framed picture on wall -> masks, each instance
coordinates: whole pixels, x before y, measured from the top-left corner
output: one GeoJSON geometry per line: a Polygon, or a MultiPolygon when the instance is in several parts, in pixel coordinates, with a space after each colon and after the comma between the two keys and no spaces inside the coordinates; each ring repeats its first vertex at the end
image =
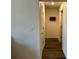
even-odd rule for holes
{"type": "Polygon", "coordinates": [[[49,17],[49,20],[52,21],[56,21],[56,17],[49,17]]]}

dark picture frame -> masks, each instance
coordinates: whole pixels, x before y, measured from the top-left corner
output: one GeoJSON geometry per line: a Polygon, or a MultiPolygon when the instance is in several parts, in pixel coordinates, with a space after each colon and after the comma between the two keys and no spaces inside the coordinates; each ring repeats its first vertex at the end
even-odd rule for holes
{"type": "Polygon", "coordinates": [[[56,21],[56,17],[49,17],[49,20],[52,21],[56,21]]]}

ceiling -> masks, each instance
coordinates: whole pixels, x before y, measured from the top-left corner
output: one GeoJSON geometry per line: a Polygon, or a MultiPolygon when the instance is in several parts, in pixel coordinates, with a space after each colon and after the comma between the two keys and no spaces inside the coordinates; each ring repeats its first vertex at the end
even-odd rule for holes
{"type": "Polygon", "coordinates": [[[50,1],[61,2],[66,2],[68,0],[38,0],[41,1],[50,1]]]}
{"type": "Polygon", "coordinates": [[[62,3],[63,2],[55,2],[51,1],[49,2],[45,1],[47,2],[41,1],[39,2],[43,4],[44,4],[46,8],[59,8],[62,3]],[[52,5],[52,3],[53,3],[53,4],[52,5]]]}
{"type": "Polygon", "coordinates": [[[63,2],[54,2],[54,5],[50,4],[53,2],[44,2],[45,6],[48,8],[59,8],[62,3],[63,2]]]}

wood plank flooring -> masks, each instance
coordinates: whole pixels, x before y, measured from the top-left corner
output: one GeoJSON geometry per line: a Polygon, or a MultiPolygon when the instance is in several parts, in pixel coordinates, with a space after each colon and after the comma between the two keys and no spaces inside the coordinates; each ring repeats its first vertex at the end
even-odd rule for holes
{"type": "Polygon", "coordinates": [[[46,38],[46,43],[43,51],[42,58],[43,59],[66,59],[64,55],[60,45],[58,39],[54,38],[48,38],[47,40],[46,38]]]}

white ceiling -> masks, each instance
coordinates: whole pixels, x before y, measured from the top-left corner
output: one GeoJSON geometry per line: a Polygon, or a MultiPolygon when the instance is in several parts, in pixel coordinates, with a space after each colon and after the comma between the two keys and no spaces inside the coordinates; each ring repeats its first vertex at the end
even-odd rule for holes
{"type": "Polygon", "coordinates": [[[61,2],[66,2],[68,0],[38,0],[41,1],[50,1],[61,2]]]}
{"type": "Polygon", "coordinates": [[[45,6],[49,8],[59,8],[62,3],[63,2],[54,2],[54,5],[50,4],[53,2],[44,2],[45,6]]]}

